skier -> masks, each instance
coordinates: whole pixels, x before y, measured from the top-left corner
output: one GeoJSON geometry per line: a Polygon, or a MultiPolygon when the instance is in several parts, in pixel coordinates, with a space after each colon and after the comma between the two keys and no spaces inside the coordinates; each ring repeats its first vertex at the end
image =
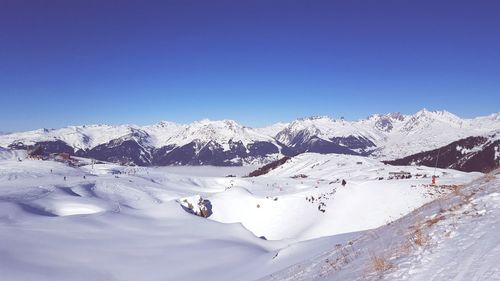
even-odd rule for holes
{"type": "Polygon", "coordinates": [[[64,181],[66,181],[66,176],[64,176],[64,181]]]}
{"type": "Polygon", "coordinates": [[[341,184],[343,185],[341,186],[345,186],[346,184],[346,183],[345,179],[343,179],[341,184]]]}

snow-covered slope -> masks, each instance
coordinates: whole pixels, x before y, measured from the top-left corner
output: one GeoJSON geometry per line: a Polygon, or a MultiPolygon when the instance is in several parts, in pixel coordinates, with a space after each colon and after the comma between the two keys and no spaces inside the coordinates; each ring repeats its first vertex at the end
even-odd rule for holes
{"type": "Polygon", "coordinates": [[[255,130],[262,134],[273,137],[273,138],[276,137],[277,134],[288,126],[289,126],[289,123],[279,122],[269,126],[260,128],[255,128],[255,130]]]}
{"type": "MultiPolygon", "coordinates": [[[[359,156],[307,154],[296,157],[268,175],[255,178],[209,176],[209,172],[217,167],[204,168],[202,176],[189,175],[190,167],[181,167],[187,171],[181,172],[171,167],[127,167],[114,164],[92,164],[80,158],[81,167],[71,167],[62,162],[12,158],[12,151],[2,149],[0,162],[0,276],[7,280],[121,280],[204,280],[208,277],[215,280],[256,280],[282,270],[305,260],[312,260],[333,245],[347,243],[363,233],[356,232],[380,226],[397,219],[423,204],[450,192],[448,186],[430,187],[428,175],[431,169],[412,167],[393,167],[359,156]],[[390,171],[408,170],[414,176],[410,179],[391,179],[390,171]],[[341,186],[341,178],[348,180],[346,186],[341,186]],[[198,217],[197,212],[209,218],[198,217]]],[[[476,179],[480,174],[437,169],[440,184],[457,184],[476,179]]],[[[239,174],[236,169],[248,170],[245,167],[223,168],[224,173],[239,174]]]]}
{"type": "Polygon", "coordinates": [[[0,147],[0,160],[15,160],[22,159],[26,158],[26,151],[22,150],[13,150],[0,147]]]}
{"type": "MultiPolygon", "coordinates": [[[[397,167],[386,165],[376,160],[358,156],[345,155],[306,153],[294,157],[278,168],[261,177],[253,178],[251,182],[235,180],[227,192],[214,195],[210,198],[214,206],[212,219],[224,222],[240,222],[258,236],[263,236],[269,239],[281,239],[306,240],[336,234],[354,232],[374,228],[396,219],[448,191],[429,186],[434,169],[423,167],[397,167]],[[402,170],[412,175],[410,179],[395,179],[402,170]],[[342,179],[347,180],[347,186],[342,186],[342,179]]],[[[448,185],[467,182],[481,174],[477,173],[470,174],[448,170],[437,169],[436,173],[439,184],[448,185]]]]}
{"type": "Polygon", "coordinates": [[[492,133],[481,136],[468,137],[460,140],[455,141],[447,145],[437,149],[416,154],[392,161],[386,162],[393,165],[415,165],[436,166],[442,168],[449,168],[464,171],[471,171],[488,172],[497,169],[500,165],[500,130],[492,133]]]}
{"type": "Polygon", "coordinates": [[[416,210],[403,218],[374,230],[358,233],[358,236],[345,242],[332,245],[325,244],[323,252],[312,258],[308,258],[280,272],[276,272],[259,280],[433,280],[437,281],[448,280],[500,280],[498,261],[500,257],[500,237],[497,232],[500,225],[500,187],[499,172],[497,171],[467,185],[455,187],[454,191],[443,198],[434,201],[416,210]]]}

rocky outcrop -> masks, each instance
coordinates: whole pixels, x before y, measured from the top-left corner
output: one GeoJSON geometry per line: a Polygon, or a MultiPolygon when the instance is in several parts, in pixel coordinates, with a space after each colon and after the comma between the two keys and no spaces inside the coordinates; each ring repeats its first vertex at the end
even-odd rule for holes
{"type": "Polygon", "coordinates": [[[187,197],[179,199],[178,201],[181,206],[186,212],[202,217],[207,218],[212,215],[212,206],[210,201],[206,199],[204,199],[200,196],[198,195],[194,195],[196,196],[187,197]]]}

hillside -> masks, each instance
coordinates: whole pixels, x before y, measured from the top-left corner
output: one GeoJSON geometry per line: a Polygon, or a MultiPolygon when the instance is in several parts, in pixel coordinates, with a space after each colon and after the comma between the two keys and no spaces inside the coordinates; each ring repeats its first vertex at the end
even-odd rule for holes
{"type": "Polygon", "coordinates": [[[500,132],[498,131],[491,134],[480,136],[470,137],[459,140],[437,149],[412,155],[399,159],[391,161],[385,161],[385,163],[393,165],[419,165],[431,167],[436,166],[440,168],[449,168],[469,172],[476,171],[486,173],[496,169],[500,166],[500,132]]]}
{"type": "Polygon", "coordinates": [[[499,196],[500,188],[499,174],[498,170],[474,182],[458,188],[443,198],[435,200],[398,220],[373,230],[360,233],[353,239],[333,245],[326,245],[322,253],[298,263],[286,269],[268,276],[259,280],[496,280],[500,278],[497,263],[500,256],[499,246],[500,240],[496,230],[500,225],[500,200],[499,196]]]}
{"type": "Polygon", "coordinates": [[[227,174],[243,174],[247,167],[220,168],[214,167],[128,167],[107,163],[93,163],[83,158],[74,158],[71,166],[62,158],[56,161],[27,159],[22,152],[2,150],[0,160],[0,240],[0,251],[7,254],[3,256],[0,271],[8,280],[107,280],[114,278],[121,280],[168,280],[172,279],[199,280],[209,275],[218,280],[256,280],[322,253],[327,246],[345,242],[368,230],[382,226],[403,216],[424,204],[451,192],[451,187],[476,179],[480,174],[438,169],[439,187],[430,186],[428,175],[434,170],[415,167],[393,167],[372,159],[346,155],[325,155],[309,153],[294,157],[267,175],[253,178],[220,176],[227,174]],[[394,178],[394,173],[405,169],[413,178],[394,178]],[[348,182],[345,187],[340,183],[342,178],[348,182]],[[306,177],[295,177],[298,172],[306,177]],[[201,211],[206,218],[197,216],[201,211]],[[192,257],[201,257],[196,262],[192,257]],[[228,257],[214,259],[213,256],[228,257]]]}

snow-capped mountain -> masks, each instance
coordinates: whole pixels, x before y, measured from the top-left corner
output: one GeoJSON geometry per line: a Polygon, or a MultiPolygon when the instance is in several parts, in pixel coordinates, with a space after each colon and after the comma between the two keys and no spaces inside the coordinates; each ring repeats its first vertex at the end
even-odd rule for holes
{"type": "Polygon", "coordinates": [[[230,120],[216,121],[202,120],[185,126],[165,142],[161,147],[157,145],[153,153],[154,162],[159,165],[241,165],[245,163],[260,163],[275,159],[284,152],[281,145],[277,141],[271,137],[260,133],[252,128],[242,126],[234,121],[230,120]]]}
{"type": "Polygon", "coordinates": [[[102,144],[129,134],[136,128],[140,128],[136,126],[124,125],[110,126],[112,125],[85,125],[81,126],[70,126],[58,129],[47,129],[47,128],[24,132],[8,134],[1,136],[0,146],[8,146],[17,143],[25,145],[32,145],[41,142],[48,142],[58,140],[62,141],[76,150],[82,149],[83,150],[92,148],[100,144],[102,144]]]}
{"type": "Polygon", "coordinates": [[[481,135],[500,129],[500,123],[497,115],[493,115],[471,119],[462,119],[446,111],[429,111],[424,109],[413,115],[408,116],[404,116],[403,121],[392,122],[394,128],[387,135],[385,141],[379,144],[379,150],[373,155],[383,159],[395,159],[420,152],[438,148],[465,137],[481,135]]]}
{"type": "Polygon", "coordinates": [[[479,136],[468,137],[451,143],[438,149],[433,150],[416,154],[392,161],[385,162],[392,165],[413,165],[436,166],[442,168],[449,168],[469,172],[475,171],[482,172],[489,172],[500,167],[500,130],[491,134],[479,136]]]}
{"type": "Polygon", "coordinates": [[[106,143],[98,145],[89,150],[81,150],[77,151],[77,155],[114,162],[127,164],[132,163],[138,165],[143,165],[145,166],[154,164],[152,156],[152,151],[153,149],[151,137],[146,131],[138,129],[131,128],[131,133],[121,137],[113,139],[106,143]]]}
{"type": "Polygon", "coordinates": [[[326,117],[305,118],[296,120],[276,135],[277,140],[293,148],[298,152],[306,152],[335,153],[369,155],[376,158],[385,159],[394,159],[440,147],[462,138],[470,136],[481,135],[500,128],[499,114],[471,119],[462,119],[455,115],[446,111],[429,111],[424,109],[413,115],[405,115],[398,113],[391,113],[383,115],[373,115],[365,119],[355,121],[337,120],[326,117]]]}
{"type": "Polygon", "coordinates": [[[42,129],[26,132],[6,134],[0,136],[0,146],[21,149],[36,145],[41,146],[46,153],[57,153],[62,152],[119,163],[141,165],[237,165],[266,163],[280,158],[306,152],[346,154],[368,156],[385,160],[391,160],[438,148],[463,138],[481,135],[500,129],[500,113],[472,119],[463,119],[445,111],[429,111],[424,109],[412,115],[393,113],[383,115],[377,114],[358,121],[320,117],[301,118],[290,123],[278,123],[265,128],[252,128],[243,126],[232,120],[213,121],[203,120],[187,124],[180,124],[164,121],[156,124],[144,126],[130,125],[96,125],[70,126],[59,129],[42,129]]]}
{"type": "Polygon", "coordinates": [[[59,153],[63,152],[112,162],[145,166],[153,165],[237,165],[267,162],[276,158],[287,151],[275,139],[249,127],[245,127],[231,120],[214,121],[206,120],[201,120],[188,125],[177,124],[163,121],[157,124],[146,126],[127,125],[111,126],[107,125],[71,126],[59,129],[44,129],[0,136],[0,146],[22,149],[35,145],[41,146],[46,153],[59,153]]]}
{"type": "Polygon", "coordinates": [[[383,134],[364,126],[360,126],[359,122],[353,122],[342,120],[335,120],[328,117],[311,117],[299,119],[291,123],[276,135],[276,139],[282,143],[294,149],[296,153],[309,152],[369,155],[376,147],[375,142],[379,139],[383,138],[383,134]]]}

